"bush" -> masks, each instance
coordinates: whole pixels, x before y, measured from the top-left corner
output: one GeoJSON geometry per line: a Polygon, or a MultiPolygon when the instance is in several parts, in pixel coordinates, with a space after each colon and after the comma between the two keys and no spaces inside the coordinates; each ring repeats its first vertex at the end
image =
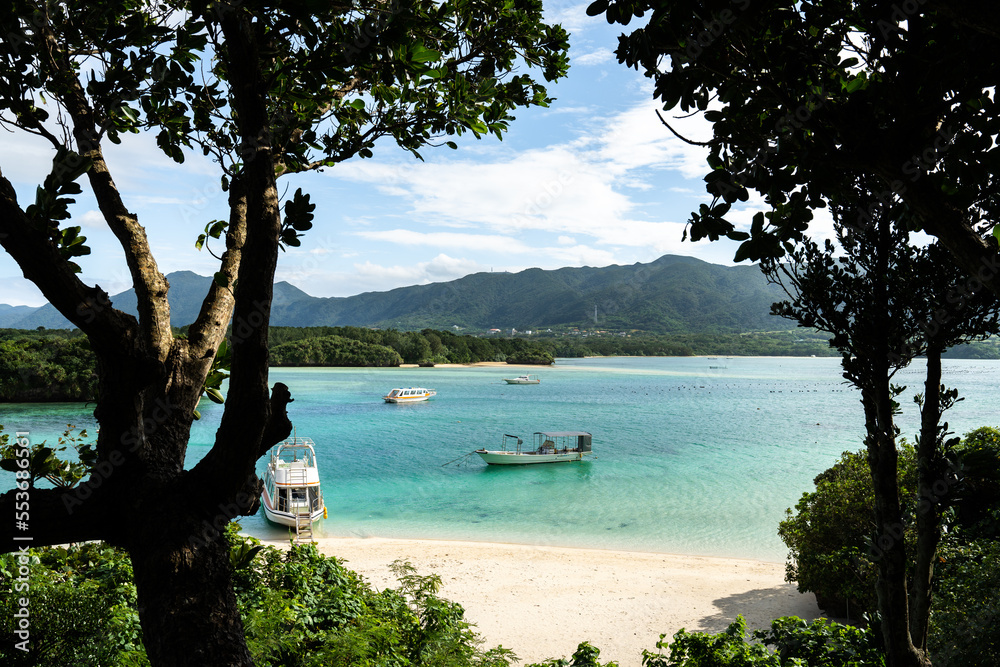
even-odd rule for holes
{"type": "Polygon", "coordinates": [[[956,452],[962,464],[963,483],[961,496],[957,504],[958,521],[963,527],[967,536],[994,539],[1000,538],[1000,524],[994,511],[1000,506],[1000,430],[990,427],[982,427],[967,434],[956,448],[956,452]]]}
{"type": "MultiPolygon", "coordinates": [[[[874,497],[866,453],[845,452],[833,466],[815,478],[816,491],[803,493],[793,512],[786,509],[786,519],[779,524],[778,534],[790,550],[786,567],[786,581],[797,583],[799,592],[814,592],[821,609],[835,617],[859,619],[876,611],[875,585],[877,569],[869,555],[868,541],[872,533],[874,497]]],[[[912,448],[904,446],[900,453],[902,495],[910,494],[915,487],[915,458],[912,448]]]]}
{"type": "MultiPolygon", "coordinates": [[[[987,667],[1000,664],[1000,563],[1000,463],[1000,430],[982,427],[967,434],[955,448],[962,479],[950,499],[953,504],[943,515],[945,530],[938,551],[928,644],[935,666],[987,667]]],[[[816,491],[804,493],[796,507],[779,526],[779,534],[790,550],[785,579],[797,583],[801,592],[815,592],[819,606],[832,615],[858,617],[876,612],[875,581],[877,570],[869,556],[868,542],[871,533],[873,496],[864,452],[844,454],[834,466],[816,477],[816,491]]],[[[900,499],[911,516],[916,508],[915,452],[904,443],[900,455],[900,499]]],[[[904,538],[912,544],[912,530],[908,529],[904,538]]]]}
{"type": "Polygon", "coordinates": [[[660,654],[644,651],[642,664],[646,667],[878,667],[886,664],[874,632],[840,624],[823,618],[809,623],[796,617],[785,617],[774,620],[767,631],[760,630],[748,635],[745,618],[739,616],[724,632],[715,634],[682,630],[676,632],[670,644],[663,642],[664,634],[657,644],[660,654]],[[669,656],[662,655],[662,648],[669,648],[669,656]]]}
{"type": "Polygon", "coordinates": [[[970,542],[957,534],[946,535],[938,552],[939,560],[936,569],[935,595],[928,643],[934,667],[994,667],[1000,664],[1000,590],[1000,544],[991,539],[977,539],[970,542]]]}
{"type": "Polygon", "coordinates": [[[99,665],[136,667],[149,664],[141,647],[139,620],[135,605],[135,592],[130,561],[124,553],[100,543],[88,543],[68,548],[54,547],[31,550],[27,557],[16,554],[0,554],[0,640],[0,663],[11,666],[64,667],[68,665],[99,665]],[[20,610],[20,598],[29,600],[29,637],[23,651],[17,645],[21,640],[15,633],[15,614],[20,610]],[[20,580],[19,568],[23,557],[30,561],[27,582],[20,580]]]}

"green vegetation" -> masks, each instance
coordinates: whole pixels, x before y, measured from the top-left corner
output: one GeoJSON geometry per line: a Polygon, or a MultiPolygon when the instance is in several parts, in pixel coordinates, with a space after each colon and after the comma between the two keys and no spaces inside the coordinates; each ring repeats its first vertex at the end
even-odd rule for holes
{"type": "Polygon", "coordinates": [[[85,428],[77,433],[74,426],[67,424],[67,429],[58,440],[58,447],[49,445],[44,441],[24,447],[16,442],[12,443],[0,423],[0,469],[18,474],[17,479],[26,483],[28,489],[35,488],[38,481],[45,479],[54,487],[69,488],[73,487],[89,474],[97,461],[97,453],[93,442],[88,442],[88,434],[85,428]],[[75,452],[75,461],[64,460],[59,453],[65,451],[71,446],[75,452]],[[26,460],[26,465],[21,464],[26,460]]]}
{"type": "Polygon", "coordinates": [[[749,356],[832,356],[837,353],[828,346],[828,336],[818,332],[798,330],[794,331],[762,332],[741,334],[692,334],[658,335],[601,332],[575,335],[540,336],[537,340],[556,357],[614,356],[683,356],[706,355],[749,356]]]}
{"type": "MultiPolygon", "coordinates": [[[[915,449],[904,442],[899,454],[899,493],[905,509],[905,529],[900,536],[908,545],[915,541],[915,514],[926,510],[922,503],[934,501],[944,509],[945,531],[937,553],[935,573],[935,604],[932,610],[928,643],[934,664],[975,667],[1000,664],[1000,631],[994,622],[1000,610],[1000,545],[995,539],[1000,532],[1000,430],[986,427],[970,432],[951,450],[952,471],[931,488],[932,496],[918,497],[915,449]]],[[[865,452],[846,452],[836,464],[816,477],[816,491],[804,493],[793,513],[790,509],[778,532],[790,550],[785,579],[797,583],[801,592],[814,592],[821,607],[831,615],[859,620],[876,618],[875,584],[882,547],[872,538],[874,494],[865,452]]]]}
{"type": "Polygon", "coordinates": [[[272,345],[272,366],[316,365],[321,366],[393,366],[402,363],[472,363],[488,361],[505,361],[509,363],[547,365],[555,362],[552,354],[539,342],[522,338],[461,336],[450,332],[427,329],[406,332],[356,327],[274,327],[271,331],[272,345]]]}
{"type": "Polygon", "coordinates": [[[46,330],[31,331],[0,329],[0,401],[74,401],[95,400],[97,389],[96,359],[86,338],[78,331],[73,332],[46,330]]]}
{"type": "Polygon", "coordinates": [[[886,663],[873,632],[822,619],[809,623],[795,617],[786,617],[773,620],[770,630],[748,633],[745,618],[738,616],[725,632],[714,634],[681,630],[675,634],[673,643],[658,642],[657,648],[669,648],[668,656],[644,651],[643,667],[880,667],[886,663]]]}
{"type": "MultiPolygon", "coordinates": [[[[288,551],[260,546],[253,538],[242,539],[231,529],[227,535],[234,569],[234,589],[254,664],[292,667],[376,665],[442,665],[487,667],[507,665],[512,652],[501,647],[483,650],[461,606],[438,597],[439,576],[419,576],[408,563],[397,562],[393,568],[399,580],[399,589],[376,591],[336,559],[320,555],[313,545],[295,545],[288,551]]],[[[139,667],[150,664],[142,647],[131,564],[127,554],[100,542],[31,550],[29,556],[10,554],[0,556],[3,589],[0,598],[0,662],[8,666],[29,665],[60,667],[75,664],[139,667]],[[24,650],[17,649],[16,618],[19,596],[30,595],[31,633],[24,650]],[[12,588],[24,566],[29,571],[23,592],[12,588]]]]}
{"type": "Polygon", "coordinates": [[[359,366],[374,367],[397,366],[404,361],[394,349],[381,345],[375,345],[335,335],[314,338],[308,338],[275,346],[270,349],[271,361],[272,366],[359,366]]]}

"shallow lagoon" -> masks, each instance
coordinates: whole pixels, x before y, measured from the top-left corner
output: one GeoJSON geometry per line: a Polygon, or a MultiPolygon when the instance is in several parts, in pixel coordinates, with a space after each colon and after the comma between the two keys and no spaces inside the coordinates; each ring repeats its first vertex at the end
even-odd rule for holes
{"type": "MultiPolygon", "coordinates": [[[[272,380],[287,383],[296,399],[288,408],[298,434],[315,440],[329,517],[319,531],[327,535],[410,537],[494,541],[745,557],[781,561],[786,553],[775,531],[785,512],[842,451],[860,449],[863,423],[857,393],[843,383],[837,358],[561,358],[554,367],[535,369],[543,381],[538,385],[506,385],[501,378],[522,372],[516,368],[460,367],[381,369],[272,369],[272,380]],[[528,439],[537,430],[586,430],[593,433],[596,461],[521,467],[488,467],[476,456],[461,458],[478,447],[497,447],[504,432],[528,439]],[[379,396],[400,385],[436,388],[438,395],[426,403],[386,405],[379,396]]],[[[960,434],[982,425],[999,425],[995,401],[1000,361],[945,361],[945,382],[967,397],[946,417],[960,434]]],[[[33,405],[0,404],[0,422],[10,430],[28,428],[34,440],[57,435],[66,423],[93,428],[90,409],[79,404],[33,405]]],[[[221,414],[220,406],[203,404],[203,419],[194,425],[188,465],[207,453],[221,414]]],[[[922,389],[922,365],[901,372],[895,381],[910,387],[901,401],[903,434],[913,436],[918,422],[911,394],[922,389]]],[[[285,533],[258,516],[241,519],[245,528],[261,536],[279,537],[285,533]]]]}

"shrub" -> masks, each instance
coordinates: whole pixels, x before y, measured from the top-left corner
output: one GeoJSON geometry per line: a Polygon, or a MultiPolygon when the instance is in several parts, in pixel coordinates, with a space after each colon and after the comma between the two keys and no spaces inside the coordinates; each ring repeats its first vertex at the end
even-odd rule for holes
{"type": "MultiPolygon", "coordinates": [[[[833,466],[815,478],[816,491],[803,493],[793,512],[786,509],[786,519],[779,524],[778,534],[790,550],[786,567],[786,581],[797,583],[799,592],[814,592],[821,609],[836,617],[860,619],[863,614],[876,612],[875,582],[878,570],[869,556],[868,541],[873,531],[873,511],[874,497],[869,469],[865,452],[845,452],[833,466]]],[[[911,493],[915,486],[915,458],[912,448],[904,446],[900,453],[902,495],[911,493]]]]}
{"type": "Polygon", "coordinates": [[[137,667],[149,664],[141,647],[139,621],[135,606],[135,592],[130,561],[124,553],[100,543],[88,543],[68,548],[54,547],[31,550],[27,588],[21,588],[19,578],[20,554],[0,554],[0,663],[11,666],[26,665],[61,667],[68,665],[100,665],[137,667]],[[16,613],[22,597],[29,600],[29,635],[26,652],[16,646],[22,639],[14,634],[16,613]]]}
{"type": "Polygon", "coordinates": [[[784,617],[772,621],[771,628],[748,633],[745,619],[739,615],[725,631],[717,634],[679,630],[670,643],[663,642],[664,634],[657,644],[658,653],[644,651],[642,664],[646,667],[878,667],[885,664],[876,636],[872,631],[844,625],[825,619],[818,619],[810,623],[796,617],[784,617]],[[669,656],[662,655],[662,648],[669,648],[669,656]]]}
{"type": "MultiPolygon", "coordinates": [[[[1000,665],[1000,569],[1000,544],[996,539],[1000,532],[1000,430],[982,427],[967,434],[954,449],[961,472],[961,481],[944,516],[945,528],[935,567],[934,597],[928,641],[934,664],[967,667],[1000,665]]],[[[815,592],[820,607],[832,614],[842,616],[857,618],[876,611],[874,588],[877,571],[869,556],[868,544],[873,500],[865,453],[845,453],[833,467],[816,477],[816,491],[804,493],[793,513],[788,510],[778,532],[790,550],[785,579],[796,582],[801,592],[815,592]]],[[[901,500],[911,515],[916,508],[914,451],[904,443],[900,455],[901,500]]],[[[913,541],[912,531],[908,529],[905,539],[913,541]]]]}
{"type": "Polygon", "coordinates": [[[934,605],[932,611],[928,644],[933,664],[937,667],[994,667],[1000,664],[1000,590],[1000,544],[990,538],[967,541],[959,533],[946,535],[938,552],[934,605]]]}

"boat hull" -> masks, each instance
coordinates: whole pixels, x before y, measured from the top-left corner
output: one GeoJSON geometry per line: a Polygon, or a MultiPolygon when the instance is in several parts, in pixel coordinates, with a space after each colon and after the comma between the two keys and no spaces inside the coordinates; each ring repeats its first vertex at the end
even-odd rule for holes
{"type": "Polygon", "coordinates": [[[402,398],[388,397],[384,397],[385,403],[405,403],[420,402],[429,400],[430,396],[425,394],[424,396],[406,397],[402,398]]]}
{"type": "Polygon", "coordinates": [[[427,389],[420,387],[408,387],[404,388],[394,388],[387,394],[383,398],[386,403],[409,403],[426,401],[436,395],[436,391],[432,389],[427,389]]]}
{"type": "Polygon", "coordinates": [[[540,384],[540,380],[529,380],[507,379],[505,377],[504,381],[508,384],[540,384]]]}
{"type": "MultiPolygon", "coordinates": [[[[262,494],[262,505],[266,519],[275,524],[286,526],[294,528],[296,525],[296,514],[292,512],[278,511],[274,506],[273,500],[266,487],[262,494]]],[[[316,522],[324,518],[325,505],[320,505],[319,508],[311,512],[305,507],[301,508],[301,513],[304,514],[308,513],[312,522],[316,522]]]]}
{"type": "Polygon", "coordinates": [[[489,465],[523,465],[547,463],[556,463],[580,461],[584,458],[584,453],[576,451],[540,454],[536,453],[479,450],[475,452],[489,465]]]}

